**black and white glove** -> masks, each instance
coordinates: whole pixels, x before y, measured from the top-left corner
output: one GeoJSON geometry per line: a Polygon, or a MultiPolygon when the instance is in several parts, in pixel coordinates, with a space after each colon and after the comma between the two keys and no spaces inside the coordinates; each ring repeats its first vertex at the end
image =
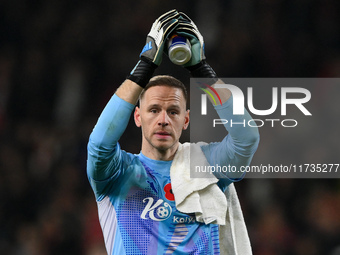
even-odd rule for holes
{"type": "Polygon", "coordinates": [[[140,59],[137,64],[128,76],[127,78],[135,82],[139,85],[144,88],[147,84],[152,76],[155,70],[161,63],[165,45],[167,41],[168,37],[171,33],[177,27],[179,20],[178,21],[179,14],[176,10],[172,10],[160,16],[153,24],[150,31],[147,36],[146,43],[140,54],[140,59]]]}
{"type": "Polygon", "coordinates": [[[195,23],[184,13],[180,12],[179,23],[175,30],[175,33],[188,39],[189,39],[191,46],[191,60],[183,66],[190,72],[193,77],[202,78],[216,78],[217,76],[215,72],[205,60],[206,59],[204,49],[204,40],[195,23]]]}

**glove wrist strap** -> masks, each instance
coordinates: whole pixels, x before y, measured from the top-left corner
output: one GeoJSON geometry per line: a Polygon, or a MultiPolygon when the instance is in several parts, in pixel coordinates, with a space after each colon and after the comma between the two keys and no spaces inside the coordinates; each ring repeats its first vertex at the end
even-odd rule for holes
{"type": "Polygon", "coordinates": [[[216,83],[218,79],[217,76],[217,75],[210,65],[204,60],[199,63],[193,66],[187,67],[186,68],[190,73],[192,77],[197,78],[208,78],[206,82],[207,83],[209,83],[209,85],[212,85],[216,83]]]}
{"type": "Polygon", "coordinates": [[[186,68],[190,73],[192,77],[199,78],[217,78],[217,75],[210,65],[204,60],[199,63],[193,66],[187,67],[186,68]]]}
{"type": "Polygon", "coordinates": [[[142,57],[140,61],[139,61],[131,72],[126,78],[136,83],[143,88],[146,86],[153,75],[154,72],[157,67],[157,65],[146,59],[142,57]]]}

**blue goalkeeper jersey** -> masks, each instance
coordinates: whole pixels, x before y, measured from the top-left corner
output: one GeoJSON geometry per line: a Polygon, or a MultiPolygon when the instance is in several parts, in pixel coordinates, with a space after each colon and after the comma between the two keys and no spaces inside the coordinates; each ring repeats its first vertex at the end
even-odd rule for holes
{"type": "MultiPolygon", "coordinates": [[[[219,254],[219,232],[218,225],[201,223],[196,221],[194,215],[185,214],[180,212],[176,209],[174,198],[171,187],[170,172],[171,161],[152,160],[141,153],[137,155],[126,152],[120,148],[118,141],[125,129],[134,106],[114,95],[103,111],[90,137],[88,145],[88,154],[87,171],[89,180],[97,201],[99,219],[104,236],[107,253],[120,255],[131,254],[202,254],[206,255],[213,254],[219,254]]],[[[205,145],[202,149],[211,165],[219,164],[248,165],[257,147],[258,139],[258,132],[256,128],[228,129],[229,134],[222,142],[205,145]]],[[[231,114],[232,99],[221,106],[215,107],[221,118],[227,118],[231,114]]],[[[219,187],[224,191],[233,180],[226,175],[218,183],[219,187]]]]}

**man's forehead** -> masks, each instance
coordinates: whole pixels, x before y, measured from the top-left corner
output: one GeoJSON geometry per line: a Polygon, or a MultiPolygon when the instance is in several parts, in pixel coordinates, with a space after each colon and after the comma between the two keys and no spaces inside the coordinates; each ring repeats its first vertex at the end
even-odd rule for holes
{"type": "Polygon", "coordinates": [[[142,101],[156,100],[167,101],[177,101],[182,102],[180,101],[186,102],[185,97],[182,90],[180,88],[167,86],[165,85],[158,85],[149,88],[146,90],[142,98],[142,101]]]}

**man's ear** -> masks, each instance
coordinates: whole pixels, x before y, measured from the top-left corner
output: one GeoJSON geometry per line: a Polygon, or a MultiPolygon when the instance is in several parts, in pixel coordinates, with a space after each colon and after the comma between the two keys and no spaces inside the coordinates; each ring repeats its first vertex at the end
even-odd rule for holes
{"type": "Polygon", "coordinates": [[[186,130],[188,128],[190,120],[190,111],[189,108],[186,112],[184,126],[183,125],[183,130],[186,130]]]}
{"type": "Polygon", "coordinates": [[[140,109],[137,105],[134,112],[134,120],[137,127],[141,127],[141,122],[140,113],[140,109]]]}

